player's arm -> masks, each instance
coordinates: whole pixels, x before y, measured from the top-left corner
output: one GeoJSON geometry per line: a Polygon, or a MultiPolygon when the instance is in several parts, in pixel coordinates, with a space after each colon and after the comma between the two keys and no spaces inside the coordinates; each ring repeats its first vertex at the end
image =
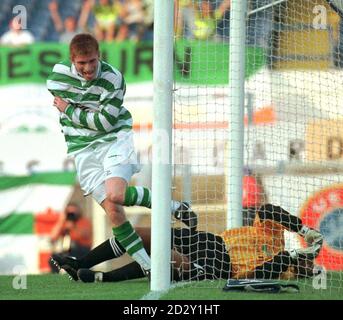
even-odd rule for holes
{"type": "Polygon", "coordinates": [[[53,81],[49,79],[48,86],[49,91],[55,96],[54,103],[58,110],[66,115],[73,124],[92,130],[103,132],[111,132],[115,127],[116,123],[120,120],[129,119],[131,116],[129,112],[121,108],[126,88],[124,79],[122,76],[118,88],[113,88],[101,97],[99,111],[94,111],[84,107],[81,105],[70,102],[70,100],[75,93],[68,91],[68,85],[64,83],[53,81]]]}
{"type": "Polygon", "coordinates": [[[123,101],[120,93],[114,92],[105,97],[101,102],[100,111],[93,111],[77,105],[70,103],[60,109],[59,110],[67,115],[70,120],[75,124],[89,129],[98,131],[103,132],[111,132],[115,127],[118,121],[128,119],[131,117],[130,113],[121,107],[123,101]]]}
{"type": "Polygon", "coordinates": [[[295,216],[290,214],[289,212],[282,208],[282,207],[271,204],[265,204],[260,207],[257,212],[259,217],[261,221],[265,220],[269,220],[274,221],[279,223],[289,231],[298,232],[300,231],[303,225],[301,219],[295,216]]]}
{"type": "Polygon", "coordinates": [[[281,207],[270,204],[265,204],[260,207],[257,212],[259,217],[261,221],[266,220],[271,220],[279,223],[285,228],[290,231],[295,232],[304,237],[306,242],[309,244],[322,244],[323,240],[323,236],[319,232],[304,225],[299,217],[292,215],[287,211],[281,207]]]}

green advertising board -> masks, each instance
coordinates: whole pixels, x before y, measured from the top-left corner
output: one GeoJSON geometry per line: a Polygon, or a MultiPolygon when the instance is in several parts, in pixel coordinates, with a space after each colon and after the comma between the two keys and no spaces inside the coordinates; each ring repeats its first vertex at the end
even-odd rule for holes
{"type": "MultiPolygon", "coordinates": [[[[200,41],[179,41],[175,43],[175,56],[174,77],[176,81],[186,82],[192,84],[224,84],[228,82],[229,47],[228,44],[200,41]]],[[[22,83],[44,83],[54,64],[57,62],[68,58],[68,45],[56,43],[37,43],[32,45],[18,48],[14,48],[0,47],[0,85],[4,85],[22,83]]],[[[146,81],[152,81],[153,61],[153,47],[152,43],[138,43],[125,42],[121,43],[105,43],[101,45],[101,50],[102,58],[124,73],[127,83],[141,82],[146,81]]],[[[265,64],[265,56],[262,48],[248,47],[246,51],[246,76],[253,74],[265,64]]]]}

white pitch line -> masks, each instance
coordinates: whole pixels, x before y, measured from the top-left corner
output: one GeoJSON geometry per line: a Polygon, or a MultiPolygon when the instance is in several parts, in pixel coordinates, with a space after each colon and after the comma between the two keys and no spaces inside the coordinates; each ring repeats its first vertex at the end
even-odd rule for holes
{"type": "Polygon", "coordinates": [[[186,281],[182,282],[179,282],[172,285],[171,286],[168,290],[158,291],[151,291],[142,297],[140,300],[158,300],[162,297],[161,296],[167,293],[171,290],[178,287],[183,287],[191,284],[191,281],[186,281]]]}
{"type": "Polygon", "coordinates": [[[151,291],[142,297],[140,300],[159,300],[161,296],[168,292],[170,290],[166,290],[162,291],[151,291]]]}

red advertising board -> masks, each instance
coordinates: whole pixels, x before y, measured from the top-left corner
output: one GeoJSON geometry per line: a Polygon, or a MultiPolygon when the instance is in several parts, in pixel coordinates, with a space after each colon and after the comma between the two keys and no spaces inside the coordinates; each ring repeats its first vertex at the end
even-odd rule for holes
{"type": "MultiPolygon", "coordinates": [[[[306,202],[302,208],[300,213],[300,217],[304,224],[320,231],[324,237],[324,242],[322,250],[316,260],[316,263],[323,266],[328,270],[343,270],[343,184],[336,185],[320,190],[312,195],[306,202]]],[[[305,246],[304,240],[301,244],[305,246]]]]}

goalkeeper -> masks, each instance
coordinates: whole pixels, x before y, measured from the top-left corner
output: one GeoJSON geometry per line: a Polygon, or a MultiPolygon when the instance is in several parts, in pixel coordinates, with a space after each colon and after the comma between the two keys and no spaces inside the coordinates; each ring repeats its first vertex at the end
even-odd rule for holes
{"type": "MultiPolygon", "coordinates": [[[[288,279],[296,277],[313,277],[314,260],[318,255],[323,242],[323,237],[319,232],[303,225],[301,219],[292,215],[282,208],[271,204],[266,204],[259,208],[253,225],[224,231],[218,235],[202,231],[198,231],[194,228],[172,228],[173,279],[177,281],[188,280],[223,279],[233,278],[238,279],[254,278],[259,279],[288,279]],[[295,232],[302,236],[308,244],[307,248],[284,250],[284,230],[295,232]]],[[[106,282],[113,282],[144,277],[144,274],[138,264],[134,262],[123,267],[109,272],[98,272],[88,269],[99,263],[123,255],[125,251],[113,237],[94,249],[82,259],[77,260],[70,257],[64,258],[54,256],[55,262],[69,273],[75,281],[79,279],[85,282],[101,281],[106,282]]],[[[150,249],[150,228],[136,228],[143,241],[146,249],[150,249]]]]}

